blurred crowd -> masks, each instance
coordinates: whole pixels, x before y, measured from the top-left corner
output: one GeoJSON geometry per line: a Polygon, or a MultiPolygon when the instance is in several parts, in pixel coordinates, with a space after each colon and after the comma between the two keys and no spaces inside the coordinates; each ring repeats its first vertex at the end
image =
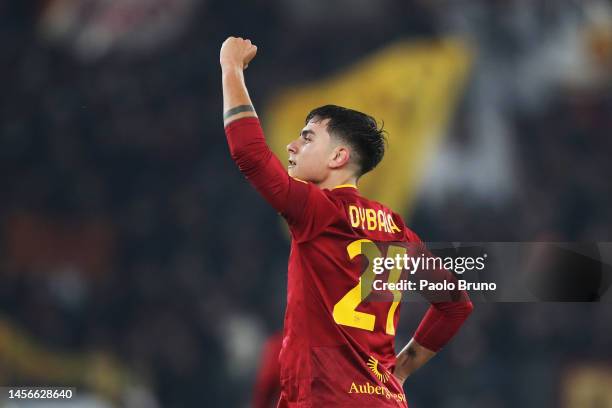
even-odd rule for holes
{"type": "MultiPolygon", "coordinates": [[[[478,51],[477,64],[451,126],[440,158],[456,158],[457,170],[433,163],[408,224],[427,241],[612,241],[612,163],[612,91],[610,79],[592,73],[586,82],[550,66],[550,76],[523,90],[515,82],[558,60],[542,58],[544,50],[564,47],[559,27],[569,30],[587,17],[575,2],[473,1],[468,8],[466,2],[385,1],[334,2],[324,6],[301,0],[233,2],[209,1],[194,2],[191,19],[173,40],[135,56],[118,48],[94,60],[75,56],[67,46],[47,41],[40,33],[41,16],[50,2],[1,2],[0,7],[0,77],[3,83],[0,104],[0,277],[0,316],[20,328],[47,349],[78,354],[100,349],[110,353],[149,389],[152,398],[165,407],[195,406],[205,400],[208,406],[247,406],[264,338],[282,327],[288,243],[277,216],[245,182],[229,157],[222,128],[218,48],[226,35],[250,35],[261,49],[248,74],[248,85],[257,107],[285,85],[323,76],[397,38],[433,38],[450,33],[464,35],[478,51]]],[[[558,370],[581,361],[612,361],[612,311],[603,304],[477,304],[474,315],[453,344],[406,384],[408,400],[416,406],[467,407],[554,406],[561,391],[558,370]]],[[[406,304],[397,343],[405,343],[421,317],[425,305],[406,304]]],[[[0,364],[2,381],[28,383],[28,376],[0,364]]],[[[602,53],[597,66],[611,67],[610,54],[602,53]]]]}

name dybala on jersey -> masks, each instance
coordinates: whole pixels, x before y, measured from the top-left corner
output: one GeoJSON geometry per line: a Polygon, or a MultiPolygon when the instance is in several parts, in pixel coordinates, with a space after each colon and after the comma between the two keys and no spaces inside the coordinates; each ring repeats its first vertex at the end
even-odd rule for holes
{"type": "MultiPolygon", "coordinates": [[[[340,185],[330,190],[290,177],[284,167],[267,145],[258,118],[250,117],[232,121],[225,128],[231,155],[241,171],[262,196],[283,216],[288,224],[292,238],[288,269],[287,304],[282,345],[279,360],[281,368],[281,395],[278,407],[408,407],[401,384],[392,373],[396,362],[394,339],[399,316],[399,302],[361,302],[360,277],[364,271],[364,258],[360,252],[363,239],[378,242],[402,242],[422,244],[417,235],[406,227],[401,217],[381,204],[362,197],[355,185],[340,185]]],[[[433,302],[413,337],[419,344],[436,352],[447,343],[470,313],[472,306],[465,292],[458,292],[454,298],[461,301],[433,302]]]]}

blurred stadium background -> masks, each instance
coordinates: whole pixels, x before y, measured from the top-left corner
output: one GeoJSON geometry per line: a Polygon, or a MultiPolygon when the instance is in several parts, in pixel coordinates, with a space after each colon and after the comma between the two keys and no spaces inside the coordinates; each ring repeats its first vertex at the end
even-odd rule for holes
{"type": "MultiPolygon", "coordinates": [[[[265,339],[282,327],[288,242],[278,218],[246,183],[230,159],[223,135],[218,50],[227,35],[249,36],[259,47],[259,54],[247,72],[247,82],[271,144],[280,152],[301,127],[306,113],[320,103],[346,104],[384,119],[391,136],[389,155],[362,187],[370,197],[391,204],[426,241],[612,241],[612,4],[605,0],[329,0],[241,1],[199,0],[5,0],[0,3],[0,84],[0,385],[73,385],[80,398],[65,407],[249,407],[265,339]]],[[[455,408],[548,407],[612,408],[612,308],[609,303],[480,304],[454,342],[405,385],[410,406],[455,408]]],[[[409,339],[426,306],[411,302],[403,307],[397,347],[409,339]]]]}

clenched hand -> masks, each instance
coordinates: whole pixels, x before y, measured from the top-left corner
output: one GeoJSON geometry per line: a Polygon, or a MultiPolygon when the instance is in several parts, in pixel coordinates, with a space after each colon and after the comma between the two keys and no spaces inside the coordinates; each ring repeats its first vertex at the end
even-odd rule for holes
{"type": "Polygon", "coordinates": [[[244,39],[240,37],[228,37],[222,44],[220,52],[220,62],[222,69],[230,69],[235,68],[246,69],[249,63],[255,56],[257,52],[257,47],[253,45],[249,39],[244,39]]]}

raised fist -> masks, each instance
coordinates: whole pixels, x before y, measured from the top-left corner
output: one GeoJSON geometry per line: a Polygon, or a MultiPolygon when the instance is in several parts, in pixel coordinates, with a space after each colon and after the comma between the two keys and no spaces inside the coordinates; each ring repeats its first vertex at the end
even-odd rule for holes
{"type": "Polygon", "coordinates": [[[240,37],[228,37],[222,44],[220,52],[220,63],[223,68],[228,68],[237,67],[242,69],[246,69],[249,63],[255,56],[257,51],[257,47],[251,43],[250,39],[244,39],[240,37]]]}

